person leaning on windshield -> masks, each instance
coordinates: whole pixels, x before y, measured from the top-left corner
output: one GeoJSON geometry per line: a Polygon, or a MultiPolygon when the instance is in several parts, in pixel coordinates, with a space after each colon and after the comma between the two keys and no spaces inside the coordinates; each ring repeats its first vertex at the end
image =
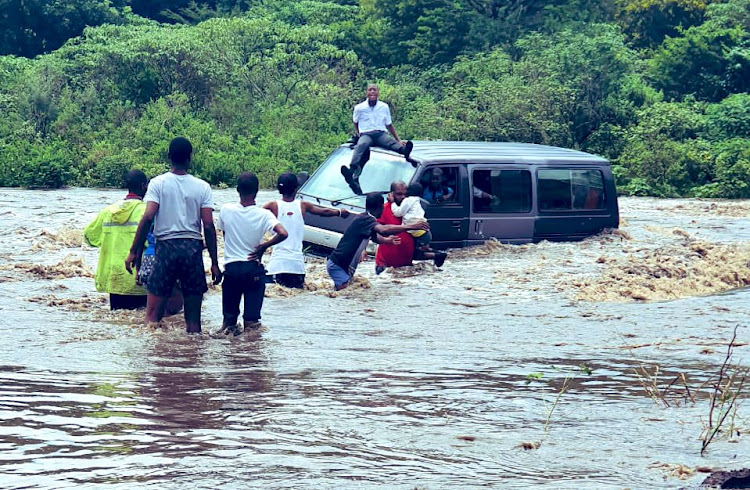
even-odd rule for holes
{"type": "Polygon", "coordinates": [[[376,242],[396,245],[400,244],[400,239],[386,235],[395,235],[402,232],[412,230],[429,230],[429,224],[425,222],[409,226],[403,225],[386,225],[380,224],[376,221],[383,214],[384,199],[381,193],[368,193],[366,199],[366,212],[355,217],[341,238],[336,248],[327,259],[327,270],[334,283],[335,290],[341,290],[348,286],[358,266],[362,253],[371,239],[376,242]]]}
{"type": "Polygon", "coordinates": [[[131,170],[126,174],[125,181],[128,192],[124,199],[106,207],[84,230],[84,239],[88,245],[100,248],[98,263],[95,278],[96,291],[110,293],[110,306],[111,310],[122,309],[134,309],[146,306],[146,289],[136,283],[136,278],[125,269],[124,262],[136,232],[138,224],[147,207],[142,200],[147,190],[148,180],[145,174],[139,170],[131,170]]]}
{"type": "Polygon", "coordinates": [[[177,281],[180,285],[184,299],[184,314],[187,333],[199,333],[201,329],[201,312],[202,296],[207,290],[206,279],[202,257],[203,243],[201,232],[201,224],[211,260],[211,274],[215,285],[221,281],[222,274],[218,264],[216,233],[212,217],[213,205],[212,192],[208,183],[188,174],[193,148],[187,138],[177,137],[170,142],[168,156],[171,167],[170,171],[152,179],[145,196],[146,208],[138,227],[125,263],[127,270],[132,273],[133,266],[138,266],[147,234],[153,222],[153,233],[156,240],[154,269],[147,283],[148,295],[146,313],[147,324],[152,327],[158,327],[164,315],[165,307],[177,281]]]}
{"type": "Polygon", "coordinates": [[[304,217],[306,213],[329,217],[338,217],[347,218],[350,213],[345,209],[336,209],[319,206],[312,203],[295,199],[299,179],[294,174],[287,172],[279,176],[277,180],[277,188],[283,199],[268,202],[263,207],[271,212],[279,221],[289,233],[289,237],[281,243],[273,247],[271,258],[267,265],[268,274],[274,282],[284,287],[300,289],[304,287],[305,275],[305,266],[303,249],[304,217]]]}
{"type": "Polygon", "coordinates": [[[414,144],[410,141],[403,142],[398,136],[392,123],[390,109],[387,104],[379,100],[379,90],[376,84],[368,84],[366,92],[366,100],[355,106],[353,113],[353,120],[357,139],[349,167],[341,167],[341,171],[347,183],[356,194],[362,194],[359,179],[367,159],[364,155],[369,155],[369,147],[376,146],[391,150],[403,155],[414,167],[417,163],[409,158],[414,144]]]}

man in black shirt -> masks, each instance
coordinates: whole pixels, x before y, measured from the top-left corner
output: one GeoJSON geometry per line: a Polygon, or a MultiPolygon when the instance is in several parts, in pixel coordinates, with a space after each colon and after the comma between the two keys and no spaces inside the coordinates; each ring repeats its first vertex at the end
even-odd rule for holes
{"type": "Polygon", "coordinates": [[[327,263],[327,270],[334,282],[335,290],[341,290],[348,286],[354,274],[362,253],[365,249],[370,239],[378,243],[399,244],[401,239],[389,236],[411,230],[429,230],[429,224],[425,222],[412,225],[384,225],[377,222],[383,211],[384,199],[380,193],[368,193],[366,199],[366,213],[357,215],[345,232],[336,248],[329,257],[327,263]]]}

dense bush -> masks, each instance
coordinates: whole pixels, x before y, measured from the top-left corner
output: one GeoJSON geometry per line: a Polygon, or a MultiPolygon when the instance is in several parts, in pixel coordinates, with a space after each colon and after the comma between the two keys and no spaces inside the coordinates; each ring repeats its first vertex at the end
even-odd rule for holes
{"type": "Polygon", "coordinates": [[[48,52],[33,59],[0,55],[0,184],[4,186],[55,187],[69,185],[118,186],[126,169],[139,168],[151,176],[167,170],[166,149],[170,138],[182,134],[194,141],[194,173],[216,185],[231,185],[239,172],[252,169],[268,187],[280,171],[313,170],[334,147],[352,132],[351,107],[363,98],[366,82],[377,80],[402,138],[533,142],[582,149],[612,159],[621,192],[665,196],[750,197],[750,0],[707,1],[703,0],[567,0],[543,1],[351,0],[181,1],[140,2],[77,0],[66,5],[56,0],[29,1],[40,22],[23,32],[6,14],[3,52],[31,55],[48,52]]]}

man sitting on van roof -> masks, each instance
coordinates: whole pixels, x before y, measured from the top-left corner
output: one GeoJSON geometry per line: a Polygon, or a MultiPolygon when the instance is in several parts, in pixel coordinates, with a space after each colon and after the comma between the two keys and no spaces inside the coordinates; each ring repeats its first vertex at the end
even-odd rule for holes
{"type": "Polygon", "coordinates": [[[391,150],[403,155],[414,167],[417,163],[409,159],[413,146],[411,141],[403,142],[398,136],[392,123],[390,110],[388,104],[378,100],[379,96],[379,90],[376,84],[368,84],[366,92],[366,100],[354,107],[353,118],[357,140],[349,167],[341,167],[341,171],[347,183],[356,194],[363,194],[358,180],[367,161],[370,147],[375,146],[391,150]]]}

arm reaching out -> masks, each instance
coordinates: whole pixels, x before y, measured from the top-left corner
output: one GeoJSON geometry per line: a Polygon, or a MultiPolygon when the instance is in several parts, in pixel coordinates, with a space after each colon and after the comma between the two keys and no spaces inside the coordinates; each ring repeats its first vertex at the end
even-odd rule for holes
{"type": "Polygon", "coordinates": [[[302,207],[303,213],[309,213],[321,216],[332,217],[339,216],[343,218],[347,218],[350,214],[349,210],[342,208],[336,209],[325,207],[315,205],[309,202],[302,202],[302,207]]]}
{"type": "Polygon", "coordinates": [[[412,225],[385,225],[379,224],[374,227],[374,231],[379,234],[384,236],[393,235],[406,231],[413,230],[425,230],[425,231],[430,229],[429,224],[426,220],[412,225]]]}

